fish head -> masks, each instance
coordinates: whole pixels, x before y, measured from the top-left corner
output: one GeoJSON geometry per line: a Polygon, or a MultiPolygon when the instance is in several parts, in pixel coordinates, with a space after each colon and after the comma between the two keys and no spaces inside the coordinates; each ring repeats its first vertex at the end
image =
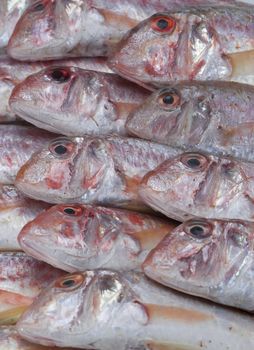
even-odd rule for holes
{"type": "Polygon", "coordinates": [[[94,138],[86,138],[78,137],[74,138],[60,137],[49,143],[47,147],[38,152],[33,154],[29,161],[20,169],[16,178],[16,186],[30,197],[53,203],[75,201],[85,194],[96,191],[103,180],[103,174],[108,165],[107,162],[107,156],[104,151],[103,146],[103,140],[94,138]]]}
{"type": "Polygon", "coordinates": [[[103,262],[106,256],[113,250],[118,232],[119,226],[117,218],[114,218],[114,213],[110,212],[107,214],[106,210],[96,207],[74,204],[64,204],[54,206],[40,214],[32,221],[25,225],[18,236],[19,244],[27,253],[37,258],[69,272],[73,272],[88,267],[90,262],[99,266],[101,261],[103,262]]]}
{"type": "Polygon", "coordinates": [[[237,215],[238,207],[234,205],[235,198],[246,189],[248,192],[248,186],[245,173],[244,164],[232,158],[222,158],[211,155],[200,153],[184,153],[179,156],[171,160],[167,160],[156,169],[147,174],[143,180],[140,189],[140,194],[145,203],[179,221],[184,221],[195,216],[202,216],[211,215],[211,211],[217,210],[212,215],[220,214],[223,209],[225,216],[227,209],[231,207],[237,215]]]}
{"type": "Polygon", "coordinates": [[[202,84],[199,86],[193,83],[186,83],[182,84],[176,84],[156,91],[140,106],[131,113],[127,120],[126,126],[129,132],[139,137],[168,144],[175,147],[188,145],[188,147],[199,142],[204,132],[209,124],[210,118],[211,105],[209,99],[202,84]]]}
{"type": "MultiPolygon", "coordinates": [[[[212,157],[199,153],[184,153],[172,159],[164,162],[154,170],[145,175],[142,181],[139,192],[142,199],[149,205],[163,211],[166,203],[166,207],[170,207],[175,205],[180,207],[183,202],[185,208],[190,204],[192,204],[197,192],[204,182],[207,177],[208,172],[211,171],[211,164],[213,161],[212,157]]],[[[181,218],[177,217],[175,218],[179,220],[181,218]]]]}
{"type": "Polygon", "coordinates": [[[158,13],[145,20],[129,31],[118,45],[110,57],[109,63],[111,68],[119,74],[131,80],[152,88],[164,87],[168,82],[194,80],[218,80],[230,74],[232,69],[227,57],[223,56],[221,46],[218,40],[215,29],[211,26],[206,10],[200,10],[196,8],[192,8],[177,12],[170,12],[158,13]]]}
{"type": "Polygon", "coordinates": [[[222,221],[210,219],[200,219],[196,218],[187,221],[180,225],[169,235],[168,235],[150,252],[143,265],[144,270],[147,275],[159,282],[176,289],[198,295],[204,294],[209,295],[217,289],[220,290],[226,287],[234,288],[233,280],[239,275],[239,279],[240,283],[244,283],[242,279],[246,279],[246,285],[249,277],[240,273],[244,265],[249,266],[250,258],[250,251],[252,248],[253,226],[237,220],[233,221],[222,221]]]}
{"type": "Polygon", "coordinates": [[[86,271],[66,276],[57,280],[52,286],[42,292],[33,304],[31,308],[23,314],[17,325],[18,330],[22,337],[34,342],[45,345],[67,346],[80,347],[81,345],[90,348],[100,348],[112,338],[117,343],[124,340],[118,331],[127,321],[132,322],[132,326],[137,325],[137,322],[145,322],[146,318],[146,314],[141,305],[136,301],[134,292],[122,276],[115,272],[104,270],[97,270],[91,271],[86,271]]]}
{"type": "Polygon", "coordinates": [[[26,120],[33,123],[38,127],[42,127],[54,132],[60,130],[70,136],[76,136],[83,132],[80,125],[86,121],[86,130],[99,128],[95,121],[93,120],[93,116],[100,101],[102,87],[98,79],[98,73],[93,71],[85,70],[81,70],[75,67],[50,67],[30,76],[14,88],[9,101],[12,111],[26,120]]]}
{"type": "Polygon", "coordinates": [[[40,0],[30,5],[26,10],[18,21],[8,44],[8,54],[12,57],[19,60],[26,60],[28,53],[31,53],[32,60],[39,60],[43,58],[51,59],[61,57],[65,55],[72,49],[76,42],[79,31],[76,29],[80,27],[81,16],[80,15],[80,4],[72,1],[60,0],[40,0]]]}

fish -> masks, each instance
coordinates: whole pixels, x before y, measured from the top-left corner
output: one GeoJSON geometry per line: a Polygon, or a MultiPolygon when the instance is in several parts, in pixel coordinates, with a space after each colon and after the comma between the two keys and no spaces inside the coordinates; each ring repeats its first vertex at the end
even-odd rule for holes
{"type": "Polygon", "coordinates": [[[129,133],[137,137],[164,144],[180,148],[184,151],[193,151],[209,153],[219,156],[231,156],[246,161],[254,162],[254,148],[252,140],[254,135],[254,113],[253,109],[254,91],[254,86],[236,83],[220,82],[185,82],[183,83],[174,84],[156,91],[142,104],[131,112],[127,119],[126,128],[129,133]]]}
{"type": "Polygon", "coordinates": [[[88,270],[86,271],[64,276],[58,279],[42,292],[17,323],[18,332],[23,338],[42,345],[53,346],[71,346],[79,348],[87,348],[99,350],[109,350],[113,348],[121,350],[129,349],[146,350],[167,350],[174,349],[197,350],[203,347],[208,350],[251,349],[254,345],[253,316],[218,305],[212,305],[197,298],[175,292],[156,283],[135,272],[123,273],[107,270],[88,270]]]}
{"type": "Polygon", "coordinates": [[[26,224],[21,231],[18,238],[21,247],[27,254],[68,272],[83,271],[87,269],[107,268],[119,271],[140,270],[141,265],[150,250],[156,246],[162,239],[167,234],[176,227],[176,223],[159,218],[154,216],[142,214],[136,212],[111,208],[72,204],[64,205],[60,204],[52,207],[38,215],[35,219],[26,224]]]}
{"type": "Polygon", "coordinates": [[[110,55],[109,65],[117,74],[151,89],[157,89],[178,81],[199,81],[203,80],[232,81],[254,85],[254,71],[253,67],[254,51],[254,16],[253,5],[238,7],[197,7],[181,9],[176,11],[159,12],[140,23],[127,33],[110,55]]]}
{"type": "Polygon", "coordinates": [[[63,203],[92,204],[129,209],[146,209],[138,195],[138,187],[144,175],[164,161],[176,155],[179,151],[171,147],[157,144],[139,139],[110,136],[104,138],[87,136],[70,138],[66,137],[60,137],[46,144],[42,150],[37,152],[20,168],[15,181],[17,188],[30,198],[41,200],[54,204],[63,203]]]}
{"type": "Polygon", "coordinates": [[[0,325],[6,325],[15,324],[20,316],[24,311],[33,301],[40,291],[45,288],[56,279],[65,274],[66,273],[45,263],[28,256],[22,252],[0,252],[0,325]]]}
{"type": "MultiPolygon", "coordinates": [[[[132,28],[141,21],[159,11],[164,11],[172,9],[181,8],[191,5],[198,5],[203,4],[210,5],[214,5],[214,0],[152,0],[148,1],[140,0],[123,0],[119,1],[111,0],[106,1],[102,0],[43,0],[39,1],[27,8],[17,23],[8,44],[7,51],[10,57],[20,60],[29,61],[58,59],[63,57],[106,56],[110,53],[117,42],[132,28]]],[[[235,6],[238,2],[231,0],[217,0],[217,4],[231,5],[235,6]]]]}
{"type": "Polygon", "coordinates": [[[57,134],[52,134],[46,131],[38,129],[34,127],[29,126],[13,125],[6,125],[2,124],[4,125],[0,125],[0,183],[5,184],[13,184],[15,180],[16,175],[21,166],[26,163],[33,153],[37,151],[43,147],[47,142],[55,138],[57,134]]]}
{"type": "Polygon", "coordinates": [[[98,135],[108,135],[113,133],[121,135],[127,135],[125,124],[128,114],[148,97],[149,93],[144,89],[117,76],[110,73],[105,73],[65,66],[67,67],[50,67],[32,75],[27,78],[13,89],[11,96],[9,100],[9,105],[13,113],[36,126],[54,132],[69,136],[98,135]]]}
{"type": "Polygon", "coordinates": [[[11,95],[12,91],[15,87],[17,85],[27,78],[29,75],[34,74],[48,67],[55,66],[72,66],[79,67],[83,69],[93,70],[102,72],[113,73],[108,67],[104,58],[81,58],[64,60],[37,62],[30,63],[24,62],[19,62],[6,57],[2,58],[0,56],[0,93],[1,97],[0,114],[0,123],[7,123],[16,121],[20,121],[15,114],[11,110],[9,103],[9,99],[11,95]]]}
{"type": "Polygon", "coordinates": [[[225,220],[239,219],[254,222],[254,164],[249,162],[243,162],[230,157],[217,157],[210,154],[186,152],[162,163],[156,168],[145,175],[139,187],[139,195],[147,205],[171,218],[182,222],[192,218],[202,217],[207,219],[214,218],[225,220]]]}
{"type": "Polygon", "coordinates": [[[205,298],[221,304],[227,305],[242,309],[253,313],[254,309],[253,286],[252,272],[254,264],[253,259],[253,246],[254,224],[249,222],[240,220],[225,221],[213,219],[203,219],[196,218],[187,221],[180,225],[166,236],[162,240],[155,248],[151,250],[143,264],[143,270],[148,277],[171,288],[193,295],[205,298]]]}
{"type": "Polygon", "coordinates": [[[17,239],[18,235],[25,224],[32,220],[40,213],[49,206],[46,202],[35,201],[25,197],[16,189],[14,185],[6,185],[0,184],[0,251],[16,251],[14,250],[20,251],[21,249],[17,239]]]}
{"type": "MultiPolygon", "coordinates": [[[[21,338],[16,329],[15,326],[0,326],[0,350],[56,350],[56,348],[54,347],[47,347],[41,346],[37,344],[33,344],[21,338]]],[[[69,350],[67,349],[65,348],[65,350],[69,350]]],[[[64,350],[63,347],[62,350],[64,350]]]]}
{"type": "Polygon", "coordinates": [[[37,1],[35,0],[1,0],[0,7],[0,48],[5,48],[7,45],[12,33],[13,33],[16,24],[23,13],[28,6],[33,4],[37,1]]]}

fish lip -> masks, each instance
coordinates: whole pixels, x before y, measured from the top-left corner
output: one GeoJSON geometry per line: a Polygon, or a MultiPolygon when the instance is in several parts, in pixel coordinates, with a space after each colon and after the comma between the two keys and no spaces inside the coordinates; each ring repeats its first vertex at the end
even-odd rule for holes
{"type": "Polygon", "coordinates": [[[33,246],[33,247],[26,242],[25,244],[20,244],[22,248],[25,247],[24,251],[29,255],[30,255],[37,259],[37,260],[41,260],[55,267],[64,271],[69,272],[71,273],[76,271],[76,269],[68,265],[63,263],[59,264],[57,259],[52,258],[52,256],[45,256],[41,253],[42,252],[33,246]]]}
{"type": "MultiPolygon", "coordinates": [[[[17,322],[16,328],[18,332],[23,338],[28,340],[33,343],[37,343],[40,344],[47,346],[56,346],[56,344],[51,339],[44,337],[39,336],[35,336],[29,332],[29,329],[31,329],[31,324],[28,323],[27,325],[22,319],[23,318],[21,315],[21,319],[17,322]]],[[[33,326],[34,324],[34,323],[32,324],[33,326]]]]}

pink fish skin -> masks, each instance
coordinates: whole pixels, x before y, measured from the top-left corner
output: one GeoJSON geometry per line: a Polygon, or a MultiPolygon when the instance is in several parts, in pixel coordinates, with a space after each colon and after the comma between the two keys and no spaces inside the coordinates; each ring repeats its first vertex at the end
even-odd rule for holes
{"type": "Polygon", "coordinates": [[[57,278],[63,276],[64,272],[53,267],[45,263],[28,256],[22,252],[0,252],[0,325],[11,324],[15,323],[20,316],[24,311],[33,301],[40,291],[45,288],[57,278]]]}
{"type": "Polygon", "coordinates": [[[190,218],[200,217],[207,218],[216,218],[224,220],[228,220],[237,219],[241,220],[254,221],[254,164],[240,161],[230,158],[221,158],[211,155],[207,155],[199,153],[184,153],[172,159],[166,161],[145,176],[140,186],[139,193],[144,202],[164,214],[179,221],[184,221],[190,218]]]}
{"type": "Polygon", "coordinates": [[[38,72],[43,69],[47,67],[55,66],[72,66],[79,67],[85,69],[99,71],[103,72],[112,73],[112,72],[108,67],[105,59],[101,58],[97,58],[89,59],[90,58],[73,59],[44,62],[35,62],[31,63],[23,62],[22,63],[8,58],[0,58],[0,93],[1,97],[0,114],[0,122],[3,123],[8,122],[12,122],[16,120],[16,115],[11,110],[9,104],[9,99],[13,90],[17,84],[21,83],[25,79],[30,75],[38,72]]]}
{"type": "MultiPolygon", "coordinates": [[[[132,28],[138,23],[159,11],[165,11],[177,8],[183,8],[187,6],[204,4],[209,5],[214,4],[214,0],[152,0],[148,1],[140,0],[123,0],[119,1],[111,0],[106,1],[102,0],[42,0],[28,7],[18,22],[8,44],[8,54],[12,57],[21,60],[46,60],[66,57],[103,56],[107,56],[116,43],[120,40],[127,31],[132,28]]],[[[228,4],[236,5],[235,1],[217,0],[217,4],[228,4]]]]}
{"type": "Polygon", "coordinates": [[[143,265],[144,272],[151,278],[167,286],[189,294],[209,299],[215,302],[243,309],[252,312],[254,311],[253,283],[252,273],[254,264],[253,256],[254,244],[254,224],[246,221],[237,220],[229,221],[223,221],[211,219],[192,219],[179,226],[163,239],[149,254],[143,265]]]}
{"type": "Polygon", "coordinates": [[[237,81],[254,85],[254,72],[253,68],[254,48],[254,14],[253,7],[244,6],[239,8],[219,7],[187,8],[182,10],[158,13],[140,23],[126,35],[118,45],[110,59],[110,67],[119,74],[131,80],[153,88],[163,87],[173,82],[191,80],[216,80],[237,81]]]}
{"type": "Polygon", "coordinates": [[[132,134],[138,137],[180,148],[185,151],[191,151],[205,152],[220,156],[232,156],[247,161],[254,162],[254,146],[253,142],[254,132],[254,110],[253,106],[254,96],[254,86],[236,83],[220,82],[185,82],[183,83],[173,84],[165,88],[156,91],[140,106],[129,115],[126,125],[127,130],[132,134]]]}
{"type": "Polygon", "coordinates": [[[34,74],[27,78],[13,89],[9,102],[10,107],[14,114],[37,126],[47,130],[60,133],[69,136],[100,135],[114,134],[126,135],[125,124],[128,114],[148,97],[148,91],[113,74],[99,72],[66,66],[67,67],[51,67],[34,74]]]}
{"type": "Polygon", "coordinates": [[[34,127],[17,125],[0,125],[0,183],[5,184],[13,184],[15,178],[18,171],[25,162],[30,158],[32,154],[40,149],[48,142],[56,137],[56,134],[52,134],[46,131],[38,129],[34,127]]]}
{"type": "Polygon", "coordinates": [[[1,234],[0,239],[0,251],[10,250],[13,251],[21,249],[17,239],[19,233],[25,224],[33,219],[41,212],[50,206],[44,202],[35,201],[23,196],[13,185],[4,185],[0,184],[0,230],[1,234]]]}
{"type": "Polygon", "coordinates": [[[0,7],[0,48],[5,48],[7,45],[10,37],[13,32],[14,29],[17,22],[25,10],[28,6],[33,4],[37,1],[35,0],[1,0],[0,7]]]}
{"type": "Polygon", "coordinates": [[[113,136],[103,137],[82,137],[70,138],[64,137],[53,140],[40,151],[34,154],[30,159],[20,170],[15,181],[16,185],[20,190],[31,198],[43,200],[50,203],[65,203],[94,204],[106,206],[114,206],[128,208],[144,208],[143,202],[139,198],[137,189],[144,175],[149,171],[153,169],[165,160],[173,157],[180,152],[168,146],[161,145],[138,139],[113,136]]]}
{"type": "Polygon", "coordinates": [[[137,212],[101,207],[85,205],[61,204],[52,207],[48,210],[38,215],[35,219],[24,226],[19,235],[19,241],[20,245],[25,252],[33,257],[51,264],[59,268],[69,272],[82,271],[86,269],[107,268],[120,271],[124,271],[136,269],[140,270],[141,265],[149,251],[159,243],[161,239],[175,227],[175,223],[171,221],[167,221],[153,216],[141,214],[137,212]]]}

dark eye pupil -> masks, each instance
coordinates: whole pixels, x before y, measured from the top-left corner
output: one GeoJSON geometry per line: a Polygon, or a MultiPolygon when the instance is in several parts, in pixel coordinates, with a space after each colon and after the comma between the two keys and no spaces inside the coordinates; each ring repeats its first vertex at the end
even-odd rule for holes
{"type": "Polygon", "coordinates": [[[61,83],[64,82],[65,82],[69,80],[70,76],[69,72],[62,70],[54,70],[51,74],[51,78],[56,81],[61,83]]]}
{"type": "Polygon", "coordinates": [[[70,287],[75,285],[75,280],[71,279],[67,280],[66,280],[61,284],[66,287],[70,287]]]}
{"type": "Polygon", "coordinates": [[[203,227],[199,226],[193,226],[190,230],[191,234],[194,236],[200,237],[201,236],[204,234],[204,230],[203,227]]]}
{"type": "Polygon", "coordinates": [[[195,167],[199,167],[201,163],[200,162],[197,158],[192,158],[188,160],[187,163],[189,166],[195,168],[195,167]]]}
{"type": "Polygon", "coordinates": [[[62,155],[66,153],[67,152],[67,148],[66,147],[62,145],[59,145],[54,148],[55,153],[59,154],[57,155],[62,155]]]}
{"type": "Polygon", "coordinates": [[[42,11],[44,9],[44,5],[41,3],[40,3],[36,5],[35,4],[34,9],[36,11],[42,11]]]}
{"type": "Polygon", "coordinates": [[[169,105],[173,104],[174,102],[174,97],[171,95],[167,95],[163,97],[163,103],[169,105]]]}
{"type": "Polygon", "coordinates": [[[65,208],[64,211],[66,214],[71,215],[75,215],[75,210],[72,208],[65,208]]]}
{"type": "Polygon", "coordinates": [[[157,25],[159,29],[163,30],[167,28],[168,26],[168,22],[164,19],[160,19],[159,21],[158,19],[157,25]]]}

